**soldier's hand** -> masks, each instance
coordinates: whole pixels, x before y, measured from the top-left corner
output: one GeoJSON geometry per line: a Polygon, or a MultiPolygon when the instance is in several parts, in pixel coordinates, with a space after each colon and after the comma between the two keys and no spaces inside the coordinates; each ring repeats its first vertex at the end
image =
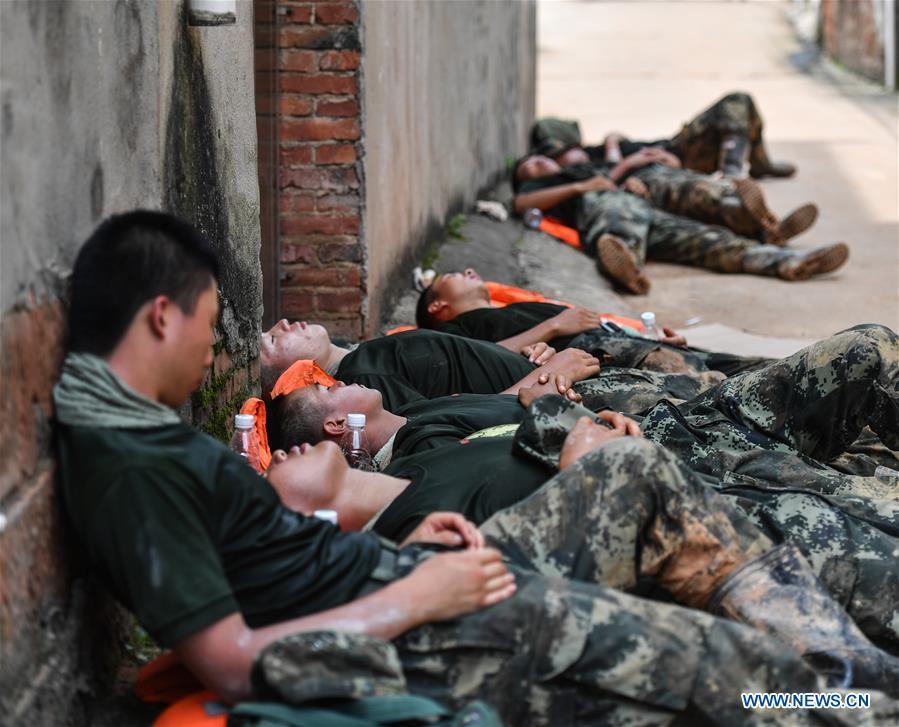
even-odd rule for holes
{"type": "Polygon", "coordinates": [[[549,319],[548,323],[556,336],[574,335],[600,326],[602,322],[599,313],[580,307],[573,307],[565,310],[549,319]]]}
{"type": "Polygon", "coordinates": [[[659,339],[659,341],[671,345],[683,347],[687,346],[687,339],[682,335],[678,334],[672,329],[668,327],[663,327],[664,336],[659,339]]]}
{"type": "Polygon", "coordinates": [[[413,543],[434,543],[451,546],[474,548],[483,548],[485,544],[484,537],[475,524],[469,521],[458,513],[450,512],[434,512],[429,514],[401,544],[400,548],[413,543]]]}
{"type": "Polygon", "coordinates": [[[602,175],[598,175],[578,183],[578,189],[581,194],[593,191],[613,191],[617,189],[617,185],[607,177],[602,175]]]}
{"type": "Polygon", "coordinates": [[[545,342],[542,341],[525,347],[521,349],[520,353],[533,363],[540,366],[547,362],[556,352],[554,348],[545,342]]]}
{"type": "Polygon", "coordinates": [[[636,177],[629,177],[622,186],[626,191],[643,198],[648,199],[650,196],[649,190],[642,180],[636,177]]]}
{"type": "Polygon", "coordinates": [[[464,551],[438,554],[425,561],[403,580],[408,591],[408,603],[413,607],[420,607],[420,622],[448,620],[500,602],[513,595],[516,589],[514,575],[510,573],[503,562],[501,553],[491,547],[464,551]]]}
{"type": "Polygon", "coordinates": [[[541,373],[561,375],[573,382],[579,381],[596,376],[600,369],[600,362],[596,357],[580,349],[570,348],[555,354],[546,364],[541,367],[541,373]]]}
{"type": "Polygon", "coordinates": [[[580,402],[583,397],[572,389],[572,382],[568,377],[561,374],[553,374],[545,372],[540,374],[537,383],[531,386],[520,389],[518,395],[519,402],[526,408],[536,399],[548,394],[558,394],[565,397],[574,402],[580,402]]]}
{"type": "Polygon", "coordinates": [[[601,419],[614,431],[621,432],[621,436],[626,436],[643,437],[643,434],[637,422],[621,413],[608,410],[604,410],[597,413],[597,416],[601,419]]]}
{"type": "MultiPolygon", "coordinates": [[[[608,426],[595,423],[589,416],[581,417],[567,435],[561,451],[559,464],[560,470],[564,470],[579,458],[600,447],[608,441],[626,436],[634,429],[626,422],[630,421],[635,427],[636,423],[619,414],[611,412],[601,412],[597,415],[610,425],[608,426]]],[[[636,426],[637,436],[643,436],[636,426]]]]}

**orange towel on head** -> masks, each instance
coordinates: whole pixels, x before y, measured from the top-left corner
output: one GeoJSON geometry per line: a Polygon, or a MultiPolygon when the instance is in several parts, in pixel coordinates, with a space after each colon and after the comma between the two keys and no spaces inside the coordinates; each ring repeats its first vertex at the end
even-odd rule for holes
{"type": "Polygon", "coordinates": [[[164,653],[141,668],[134,686],[134,693],[141,700],[145,702],[161,702],[169,704],[176,702],[186,696],[203,689],[203,685],[180,661],[174,651],[164,653]]]}
{"type": "Polygon", "coordinates": [[[259,445],[259,461],[257,470],[261,475],[267,470],[271,462],[272,457],[267,436],[266,421],[266,410],[264,402],[260,399],[256,398],[250,398],[243,405],[240,410],[240,414],[250,414],[254,416],[254,428],[259,445]]]}
{"type": "Polygon", "coordinates": [[[298,360],[292,365],[280,376],[270,394],[272,400],[282,395],[286,395],[300,388],[316,384],[331,386],[335,383],[335,379],[328,374],[312,360],[298,360]]]}
{"type": "Polygon", "coordinates": [[[505,305],[526,302],[541,302],[550,303],[567,307],[573,307],[571,304],[548,298],[537,292],[491,281],[484,281],[490,296],[491,303],[496,307],[504,307],[505,305]]]}
{"type": "Polygon", "coordinates": [[[582,249],[582,244],[579,233],[576,229],[569,227],[554,219],[549,217],[544,217],[539,226],[540,230],[578,249],[582,249]]]}
{"type": "Polygon", "coordinates": [[[226,727],[228,720],[227,713],[214,715],[210,715],[206,707],[207,703],[222,701],[212,691],[201,691],[185,697],[172,704],[153,722],[153,727],[226,727]]]}

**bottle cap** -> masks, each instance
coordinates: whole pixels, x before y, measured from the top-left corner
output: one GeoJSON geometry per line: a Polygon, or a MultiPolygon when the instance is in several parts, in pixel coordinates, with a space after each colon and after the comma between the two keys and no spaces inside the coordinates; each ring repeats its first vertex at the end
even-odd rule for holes
{"type": "Polygon", "coordinates": [[[333,510],[327,510],[323,509],[321,510],[315,510],[313,514],[315,518],[327,521],[333,524],[333,525],[337,525],[338,521],[338,515],[337,511],[333,510]]]}
{"type": "Polygon", "coordinates": [[[348,426],[353,427],[364,427],[366,423],[366,415],[359,413],[349,413],[347,416],[347,422],[348,426]]]}
{"type": "Polygon", "coordinates": [[[234,424],[237,429],[249,429],[253,428],[255,418],[254,415],[248,414],[237,414],[234,418],[234,424]]]}
{"type": "Polygon", "coordinates": [[[646,328],[655,326],[656,322],[656,317],[654,312],[643,312],[641,315],[641,321],[646,328]]]}

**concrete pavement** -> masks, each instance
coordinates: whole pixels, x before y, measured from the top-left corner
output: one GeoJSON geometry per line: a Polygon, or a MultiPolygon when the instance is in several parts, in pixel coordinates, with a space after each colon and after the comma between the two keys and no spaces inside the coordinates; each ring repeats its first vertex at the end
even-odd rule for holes
{"type": "MultiPolygon", "coordinates": [[[[783,215],[805,201],[816,201],[822,210],[817,225],[792,243],[799,249],[842,239],[851,245],[851,258],[842,271],[801,284],[743,275],[721,275],[686,267],[654,263],[648,267],[653,286],[649,295],[624,299],[635,310],[655,310],[661,322],[675,326],[694,316],[761,334],[819,338],[856,323],[872,321],[899,327],[899,205],[897,195],[897,96],[839,71],[827,62],[816,62],[796,37],[788,18],[789,2],[566,2],[543,0],[538,4],[538,114],[577,117],[587,141],[600,141],[609,130],[625,131],[634,138],[657,138],[675,133],[685,121],[729,90],[746,90],[755,96],[766,122],[765,133],[773,156],[798,163],[800,171],[795,179],[765,181],[762,185],[774,211],[783,215]]],[[[592,266],[582,266],[582,276],[595,275],[592,266]]]]}

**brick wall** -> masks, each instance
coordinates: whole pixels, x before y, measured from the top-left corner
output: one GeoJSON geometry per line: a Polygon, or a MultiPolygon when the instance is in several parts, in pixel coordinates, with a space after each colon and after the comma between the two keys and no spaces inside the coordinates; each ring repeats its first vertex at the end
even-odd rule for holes
{"type": "Polygon", "coordinates": [[[361,336],[364,323],[364,255],[360,237],[362,197],[360,173],[361,144],[359,7],[349,0],[330,0],[315,2],[278,2],[279,151],[280,315],[292,318],[324,321],[334,334],[353,339],[361,336]]]}
{"type": "Polygon", "coordinates": [[[880,82],[884,81],[884,64],[882,0],[822,0],[821,13],[821,35],[823,46],[828,54],[852,70],[880,82]]]}

